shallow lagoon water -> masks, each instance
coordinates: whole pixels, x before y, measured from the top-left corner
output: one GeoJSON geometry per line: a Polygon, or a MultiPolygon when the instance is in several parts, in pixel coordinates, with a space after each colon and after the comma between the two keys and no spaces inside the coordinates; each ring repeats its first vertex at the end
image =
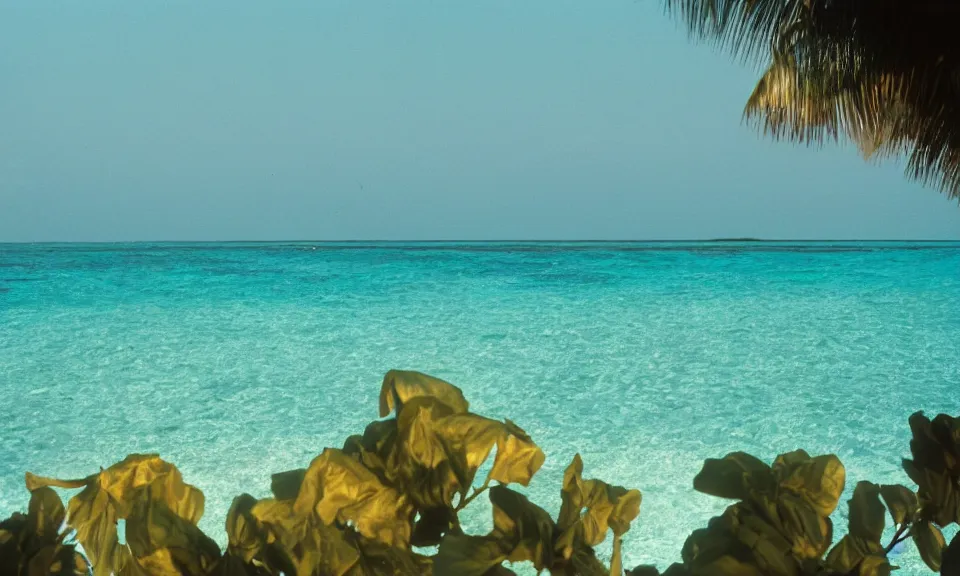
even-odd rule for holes
{"type": "MultiPolygon", "coordinates": [[[[643,491],[641,515],[624,542],[626,564],[676,562],[685,537],[728,503],[692,492],[692,480],[704,459],[743,449],[765,459],[796,448],[839,455],[847,467],[847,499],[857,480],[909,483],[898,462],[909,453],[907,417],[914,411],[960,413],[960,243],[818,243],[338,244],[253,244],[0,245],[0,430],[0,515],[26,507],[23,472],[69,477],[85,476],[134,452],[158,452],[208,495],[202,528],[222,542],[223,520],[232,497],[242,492],[267,496],[270,473],[304,466],[326,446],[336,446],[376,417],[380,378],[390,368],[415,369],[460,385],[477,413],[516,421],[544,448],[548,459],[526,493],[553,513],[557,511],[563,470],[578,451],[588,475],[643,491]]],[[[489,527],[489,504],[478,498],[465,517],[468,531],[489,527]]],[[[899,559],[903,575],[924,572],[910,547],[899,559]]],[[[847,508],[843,501],[834,518],[842,533],[847,508]]]]}

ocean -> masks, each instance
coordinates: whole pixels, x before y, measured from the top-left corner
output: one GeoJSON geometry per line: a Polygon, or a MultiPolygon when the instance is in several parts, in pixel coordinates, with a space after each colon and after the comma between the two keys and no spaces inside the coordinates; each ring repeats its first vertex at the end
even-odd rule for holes
{"type": "MultiPolygon", "coordinates": [[[[272,473],[305,466],[327,446],[337,447],[375,418],[383,373],[392,368],[423,371],[458,385],[477,413],[518,423],[543,447],[548,459],[525,493],[553,514],[559,509],[562,473],[576,452],[583,456],[585,475],[642,491],[641,514],[624,540],[625,564],[655,563],[662,569],[678,559],[685,537],[730,503],[694,492],[691,484],[704,459],[742,450],[767,460],[800,447],[813,454],[837,453],[847,468],[847,491],[834,517],[839,536],[846,526],[847,499],[858,480],[911,485],[899,463],[909,452],[908,416],[915,411],[960,415],[960,243],[339,243],[196,244],[0,244],[0,515],[25,509],[24,471],[65,478],[86,477],[134,452],[159,452],[207,495],[201,528],[223,544],[223,522],[232,497],[244,492],[266,498],[272,473]]],[[[480,497],[464,514],[465,528],[480,533],[490,528],[490,504],[480,497]]],[[[926,572],[910,546],[897,559],[905,574],[926,572]]]]}

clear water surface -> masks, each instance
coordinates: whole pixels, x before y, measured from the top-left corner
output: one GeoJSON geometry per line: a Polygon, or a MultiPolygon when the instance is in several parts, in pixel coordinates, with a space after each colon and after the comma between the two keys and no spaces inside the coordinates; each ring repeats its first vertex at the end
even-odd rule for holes
{"type": "MultiPolygon", "coordinates": [[[[223,542],[223,520],[232,497],[244,491],[266,497],[270,473],[304,466],[326,446],[337,446],[375,417],[381,375],[390,368],[417,369],[460,385],[478,413],[515,420],[544,447],[548,459],[527,493],[553,513],[558,509],[563,469],[579,450],[588,475],[643,491],[641,518],[625,539],[626,564],[676,562],[684,538],[728,503],[694,493],[690,484],[703,459],[742,449],[767,459],[796,448],[839,455],[848,469],[848,496],[857,480],[909,483],[898,462],[908,451],[907,417],[915,411],[960,413],[960,243],[764,243],[392,244],[234,244],[0,245],[0,468],[0,515],[25,507],[24,471],[69,478],[87,475],[134,452],[160,452],[208,495],[202,528],[223,542]]],[[[489,504],[480,499],[466,519],[468,530],[489,527],[489,504]]],[[[899,560],[904,574],[924,572],[909,549],[899,560]]],[[[842,503],[835,516],[842,532],[847,506],[842,503]]]]}

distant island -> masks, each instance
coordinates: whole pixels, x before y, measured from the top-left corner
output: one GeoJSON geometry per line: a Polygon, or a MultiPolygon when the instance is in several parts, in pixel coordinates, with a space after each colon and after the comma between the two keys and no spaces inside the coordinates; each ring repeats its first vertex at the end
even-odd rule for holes
{"type": "Polygon", "coordinates": [[[722,238],[707,240],[709,242],[762,242],[765,240],[757,238],[745,237],[743,238],[722,238]]]}

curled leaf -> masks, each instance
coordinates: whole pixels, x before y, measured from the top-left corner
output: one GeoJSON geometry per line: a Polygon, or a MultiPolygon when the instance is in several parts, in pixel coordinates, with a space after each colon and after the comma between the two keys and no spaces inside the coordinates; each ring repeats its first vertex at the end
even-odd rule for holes
{"type": "Polygon", "coordinates": [[[381,387],[379,413],[381,417],[389,415],[397,406],[397,402],[403,404],[416,397],[432,397],[450,407],[454,412],[459,413],[468,412],[469,404],[465,399],[460,389],[447,382],[419,372],[411,371],[390,370],[385,376],[381,387]]]}
{"type": "Polygon", "coordinates": [[[586,480],[582,479],[583,463],[578,453],[565,471],[563,488],[561,495],[562,502],[558,520],[558,528],[561,532],[556,543],[556,547],[564,557],[569,557],[581,546],[596,546],[604,540],[608,529],[613,528],[614,537],[618,538],[629,529],[630,523],[638,516],[642,498],[639,490],[628,490],[622,487],[610,485],[599,480],[586,480]]]}

